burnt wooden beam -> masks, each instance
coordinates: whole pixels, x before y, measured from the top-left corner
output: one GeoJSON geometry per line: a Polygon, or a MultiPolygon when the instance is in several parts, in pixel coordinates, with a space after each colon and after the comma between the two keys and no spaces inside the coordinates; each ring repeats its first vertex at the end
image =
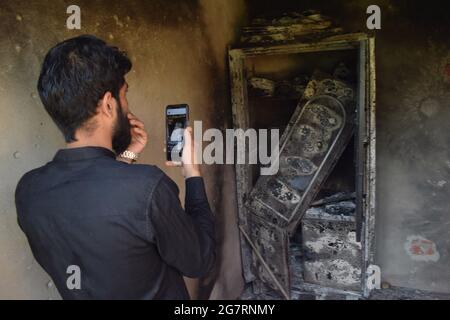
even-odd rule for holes
{"type": "MultiPolygon", "coordinates": [[[[241,50],[229,50],[229,64],[231,87],[231,96],[233,123],[234,128],[240,128],[246,130],[249,126],[249,118],[247,104],[247,84],[244,72],[244,56],[241,50]]],[[[238,221],[240,229],[247,229],[247,210],[244,205],[247,195],[250,191],[251,187],[251,172],[248,166],[241,164],[237,164],[235,168],[238,214],[238,221]]],[[[252,250],[242,234],[240,235],[241,251],[241,256],[243,268],[243,274],[245,282],[250,282],[257,278],[251,270],[252,258],[252,250]]]]}

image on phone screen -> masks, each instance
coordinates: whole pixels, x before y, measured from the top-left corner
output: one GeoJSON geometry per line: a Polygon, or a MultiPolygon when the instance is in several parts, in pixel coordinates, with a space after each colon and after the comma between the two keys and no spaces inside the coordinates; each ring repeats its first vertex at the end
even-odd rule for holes
{"type": "Polygon", "coordinates": [[[166,153],[168,161],[180,162],[181,158],[184,141],[183,140],[183,130],[187,127],[188,119],[188,104],[182,104],[180,105],[173,105],[167,106],[166,111],[166,153]]]}

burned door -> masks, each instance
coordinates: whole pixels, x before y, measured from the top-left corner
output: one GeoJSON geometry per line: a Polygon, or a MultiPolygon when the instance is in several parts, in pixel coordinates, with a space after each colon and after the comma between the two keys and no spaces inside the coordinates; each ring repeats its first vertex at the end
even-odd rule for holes
{"type": "MultiPolygon", "coordinates": [[[[372,153],[374,140],[366,140],[374,136],[374,132],[366,133],[369,127],[374,130],[373,126],[360,126],[359,122],[373,114],[359,110],[373,110],[373,94],[370,90],[370,59],[361,59],[361,55],[366,55],[370,50],[369,40],[364,34],[342,36],[334,40],[330,39],[315,43],[252,48],[236,49],[230,51],[230,66],[232,86],[233,119],[235,128],[247,129],[255,125],[251,117],[252,99],[247,86],[257,83],[263,86],[265,97],[272,95],[271,102],[278,101],[280,97],[273,97],[274,93],[281,86],[273,85],[273,81],[259,77],[252,77],[254,71],[246,65],[246,60],[262,56],[310,54],[332,54],[349,50],[356,53],[360,66],[357,71],[358,82],[350,84],[333,75],[329,75],[318,72],[312,73],[302,90],[301,96],[292,101],[291,113],[285,122],[280,143],[279,172],[272,176],[255,176],[254,171],[249,165],[236,165],[236,175],[238,190],[238,203],[244,276],[247,282],[258,279],[279,292],[286,298],[290,298],[292,273],[289,260],[289,240],[318,191],[348,142],[354,131],[360,136],[364,134],[366,142],[362,144],[363,150],[359,159],[363,182],[365,199],[358,210],[361,218],[360,229],[363,230],[364,258],[371,257],[372,239],[366,236],[373,226],[373,211],[368,209],[369,205],[373,208],[373,192],[368,195],[374,181],[366,182],[367,173],[370,168],[374,178],[372,153]]],[[[274,117],[270,116],[272,123],[278,122],[274,117]]],[[[264,110],[258,108],[257,113],[263,114],[264,110]]],[[[285,111],[280,108],[274,112],[281,113],[285,111]]],[[[261,107],[266,102],[259,100],[261,107]]],[[[277,79],[278,83],[286,83],[277,79]]]]}
{"type": "Polygon", "coordinates": [[[315,75],[307,86],[303,100],[308,101],[298,105],[299,115],[294,114],[295,119],[291,119],[292,126],[285,131],[280,143],[279,172],[271,176],[261,176],[256,183],[249,196],[246,205],[251,212],[291,232],[296,229],[302,216],[313,199],[330,169],[339,157],[350,138],[353,132],[354,116],[354,88],[330,77],[319,78],[315,75]]]}

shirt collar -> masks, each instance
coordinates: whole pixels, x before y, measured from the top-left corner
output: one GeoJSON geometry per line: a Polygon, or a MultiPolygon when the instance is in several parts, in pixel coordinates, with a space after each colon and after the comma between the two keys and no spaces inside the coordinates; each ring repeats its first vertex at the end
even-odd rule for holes
{"type": "Polygon", "coordinates": [[[115,158],[116,156],[114,152],[106,148],[100,147],[95,147],[88,147],[72,148],[62,149],[58,150],[53,160],[58,161],[70,161],[85,160],[94,158],[105,157],[115,158]]]}

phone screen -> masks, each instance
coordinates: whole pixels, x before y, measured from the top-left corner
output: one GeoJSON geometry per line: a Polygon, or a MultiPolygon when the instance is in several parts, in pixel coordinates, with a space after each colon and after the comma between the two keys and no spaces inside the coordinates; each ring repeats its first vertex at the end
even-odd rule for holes
{"type": "Polygon", "coordinates": [[[181,158],[183,146],[183,133],[188,124],[188,104],[181,104],[179,105],[170,105],[166,107],[166,148],[167,160],[170,161],[181,162],[181,158]]]}

